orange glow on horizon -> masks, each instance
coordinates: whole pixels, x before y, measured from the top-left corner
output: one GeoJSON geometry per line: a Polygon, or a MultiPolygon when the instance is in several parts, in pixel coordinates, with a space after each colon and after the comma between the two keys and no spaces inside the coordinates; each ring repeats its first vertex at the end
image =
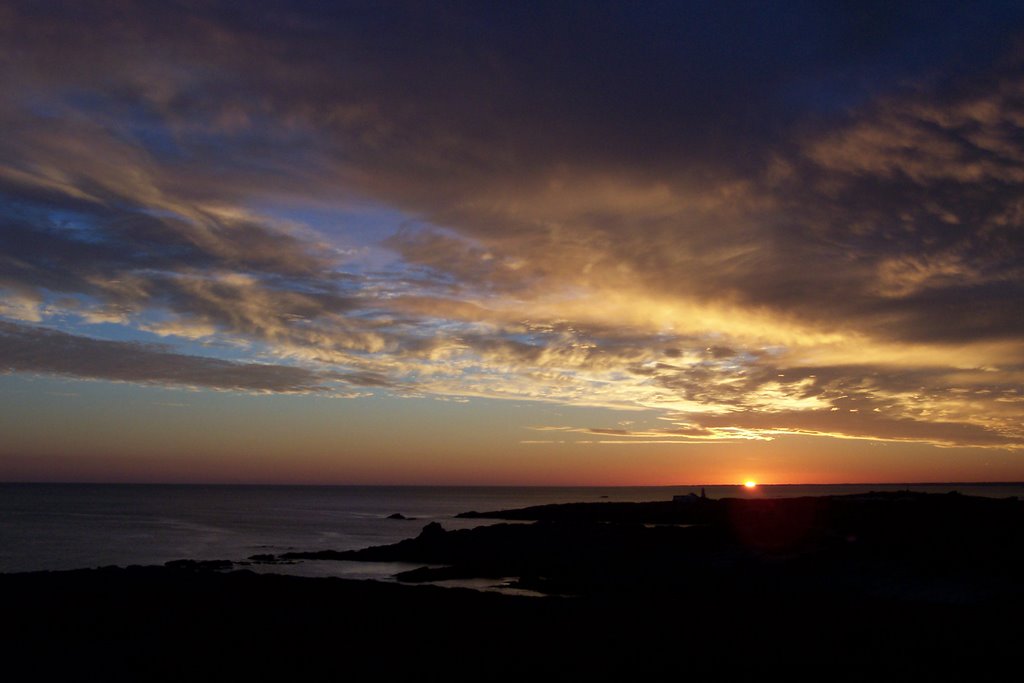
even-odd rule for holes
{"type": "Polygon", "coordinates": [[[748,488],[749,489],[755,488],[757,486],[757,482],[752,480],[746,480],[744,483],[744,487],[748,488]]]}

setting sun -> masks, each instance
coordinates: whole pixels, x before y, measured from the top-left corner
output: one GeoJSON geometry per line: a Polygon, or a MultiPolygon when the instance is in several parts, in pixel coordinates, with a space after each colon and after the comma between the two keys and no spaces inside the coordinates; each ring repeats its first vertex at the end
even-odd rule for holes
{"type": "Polygon", "coordinates": [[[757,482],[752,480],[748,480],[744,482],[744,486],[747,488],[754,488],[757,486],[757,482]]]}

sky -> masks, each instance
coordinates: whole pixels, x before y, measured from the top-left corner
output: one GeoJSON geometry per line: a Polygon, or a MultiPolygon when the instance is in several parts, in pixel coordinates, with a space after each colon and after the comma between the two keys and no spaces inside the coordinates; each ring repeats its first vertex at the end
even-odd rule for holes
{"type": "Polygon", "coordinates": [[[758,481],[766,483],[1024,481],[1024,5],[1012,2],[171,2],[0,2],[0,480],[247,483],[661,485],[758,481]]]}

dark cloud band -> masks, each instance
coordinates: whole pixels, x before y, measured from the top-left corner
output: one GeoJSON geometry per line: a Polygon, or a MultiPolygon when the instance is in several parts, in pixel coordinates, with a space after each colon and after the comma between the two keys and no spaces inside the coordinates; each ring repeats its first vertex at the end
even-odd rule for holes
{"type": "Polygon", "coordinates": [[[109,341],[73,335],[49,329],[0,321],[0,370],[10,372],[53,374],[77,378],[250,392],[296,393],[327,392],[330,388],[321,375],[299,367],[238,362],[174,353],[158,346],[126,342],[109,341]]]}

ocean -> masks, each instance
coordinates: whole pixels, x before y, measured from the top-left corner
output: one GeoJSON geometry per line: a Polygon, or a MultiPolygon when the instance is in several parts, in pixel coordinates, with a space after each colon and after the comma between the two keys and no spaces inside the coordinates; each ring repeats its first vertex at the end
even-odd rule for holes
{"type": "MultiPolygon", "coordinates": [[[[472,527],[494,522],[454,519],[459,512],[492,510],[550,503],[669,500],[674,495],[700,492],[702,486],[637,487],[428,487],[61,484],[0,484],[0,573],[156,564],[178,559],[243,561],[251,555],[328,549],[347,550],[392,543],[417,535],[425,524],[436,521],[449,530],[472,527]],[[387,519],[394,512],[413,519],[387,519]]],[[[1024,496],[1024,484],[925,484],[761,485],[750,491],[740,486],[703,486],[710,498],[745,496],[781,497],[836,494],[905,489],[943,493],[956,490],[964,494],[998,497],[1024,496]]],[[[311,561],[290,565],[252,565],[255,571],[386,580],[407,566],[390,563],[311,561]]]]}

